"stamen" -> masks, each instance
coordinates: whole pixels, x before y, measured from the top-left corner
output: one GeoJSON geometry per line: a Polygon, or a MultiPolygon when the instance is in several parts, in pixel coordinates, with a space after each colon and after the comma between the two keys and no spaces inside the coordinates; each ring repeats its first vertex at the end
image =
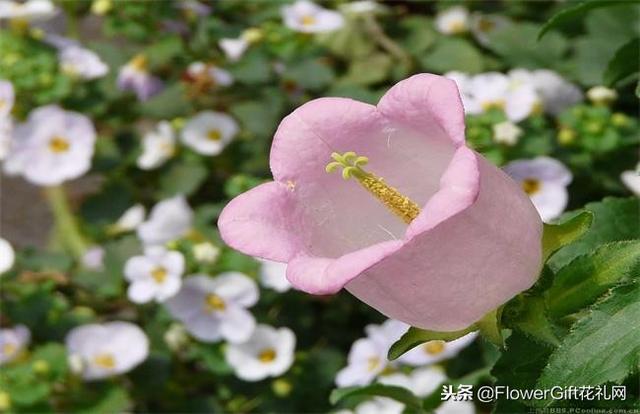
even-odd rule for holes
{"type": "Polygon", "coordinates": [[[215,294],[211,293],[205,297],[205,309],[210,312],[219,311],[224,311],[226,308],[226,304],[224,300],[219,296],[215,294]]]}
{"type": "Polygon", "coordinates": [[[276,351],[272,348],[265,348],[258,354],[258,358],[261,362],[265,363],[269,363],[276,359],[276,355],[277,357],[276,351]]]}
{"type": "Polygon", "coordinates": [[[349,151],[342,154],[334,152],[331,156],[334,161],[327,164],[325,170],[329,173],[335,171],[338,167],[342,167],[342,177],[346,180],[353,177],[368,191],[380,201],[392,212],[401,218],[405,223],[409,224],[419,215],[420,211],[419,205],[408,197],[403,195],[396,189],[385,183],[383,179],[361,168],[368,163],[368,158],[363,156],[359,156],[354,152],[349,151]]]}
{"type": "Polygon", "coordinates": [[[98,366],[104,369],[111,369],[115,368],[115,359],[112,354],[106,353],[103,353],[96,355],[93,362],[98,366]]]}
{"type": "Polygon", "coordinates": [[[427,354],[432,355],[437,355],[443,352],[446,344],[445,341],[439,340],[432,340],[424,344],[424,350],[427,354]]]}

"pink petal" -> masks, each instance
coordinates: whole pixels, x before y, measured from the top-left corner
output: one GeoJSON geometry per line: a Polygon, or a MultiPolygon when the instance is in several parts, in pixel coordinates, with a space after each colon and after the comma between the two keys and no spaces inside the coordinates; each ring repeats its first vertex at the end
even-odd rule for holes
{"type": "MultiPolygon", "coordinates": [[[[533,285],[541,267],[541,239],[542,223],[533,205],[512,180],[482,157],[477,156],[480,178],[480,191],[477,200],[468,207],[424,232],[413,234],[411,240],[404,247],[349,282],[346,287],[351,293],[388,316],[421,328],[444,331],[451,331],[467,327],[520,292],[533,285]]],[[[467,161],[461,161],[462,166],[468,167],[467,161]]],[[[439,207],[436,214],[443,214],[439,207]]]]}
{"type": "Polygon", "coordinates": [[[284,185],[275,182],[260,185],[245,193],[233,199],[225,208],[219,218],[218,225],[222,238],[228,245],[249,255],[280,261],[288,261],[296,255],[302,244],[299,237],[301,225],[301,220],[297,217],[295,204],[292,194],[284,185]]]}
{"type": "Polygon", "coordinates": [[[336,293],[349,281],[385,257],[393,253],[404,244],[400,241],[389,241],[374,245],[370,247],[352,252],[337,259],[309,256],[303,254],[290,261],[287,268],[287,278],[295,287],[306,292],[319,295],[336,293]]]}
{"type": "Polygon", "coordinates": [[[464,110],[458,89],[454,81],[441,76],[430,74],[418,74],[396,84],[383,96],[378,105],[378,109],[385,117],[405,126],[410,126],[416,130],[441,139],[449,139],[457,145],[463,144],[465,140],[464,110]],[[434,125],[438,125],[439,129],[434,129],[434,125]]]}
{"type": "Polygon", "coordinates": [[[480,190],[480,175],[477,158],[474,152],[465,146],[461,146],[456,152],[449,166],[440,180],[440,190],[429,200],[419,216],[411,223],[407,231],[406,237],[410,239],[434,227],[438,224],[459,213],[467,208],[475,202],[480,190]]]}

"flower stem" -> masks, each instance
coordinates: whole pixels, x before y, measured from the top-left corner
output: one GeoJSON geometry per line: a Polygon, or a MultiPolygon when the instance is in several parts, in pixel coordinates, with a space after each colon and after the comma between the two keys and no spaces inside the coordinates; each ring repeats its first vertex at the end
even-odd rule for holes
{"type": "Polygon", "coordinates": [[[58,234],[65,248],[74,255],[75,259],[81,259],[87,248],[85,241],[82,236],[78,223],[70,207],[67,195],[63,186],[59,185],[45,188],[45,194],[50,206],[55,222],[55,229],[58,234]]]}
{"type": "Polygon", "coordinates": [[[400,61],[406,68],[410,68],[412,65],[412,60],[410,55],[397,43],[392,38],[388,37],[374,16],[368,14],[365,18],[365,26],[367,31],[379,46],[385,50],[400,61]]]}

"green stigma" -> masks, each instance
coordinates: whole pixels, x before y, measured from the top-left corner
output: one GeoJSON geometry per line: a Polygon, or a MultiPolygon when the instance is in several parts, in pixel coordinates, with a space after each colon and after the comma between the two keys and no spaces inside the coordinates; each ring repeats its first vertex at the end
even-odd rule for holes
{"type": "Polygon", "coordinates": [[[340,167],[342,167],[342,176],[344,180],[354,178],[371,194],[385,205],[389,210],[402,219],[405,223],[409,224],[419,215],[420,211],[419,205],[408,197],[401,194],[398,190],[384,182],[383,178],[377,176],[361,168],[368,163],[368,158],[363,156],[358,156],[353,150],[342,154],[336,152],[332,153],[331,157],[334,161],[328,163],[325,169],[327,173],[332,173],[340,167]]]}

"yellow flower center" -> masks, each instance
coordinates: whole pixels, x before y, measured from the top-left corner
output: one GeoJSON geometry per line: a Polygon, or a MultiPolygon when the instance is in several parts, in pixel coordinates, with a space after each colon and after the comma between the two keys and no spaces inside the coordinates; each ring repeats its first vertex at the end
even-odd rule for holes
{"type": "Polygon", "coordinates": [[[57,153],[62,153],[68,151],[70,147],[70,143],[69,142],[66,138],[59,136],[55,135],[49,142],[49,148],[52,152],[57,153]]]}
{"type": "Polygon", "coordinates": [[[531,178],[527,178],[522,181],[521,185],[523,189],[528,195],[532,195],[536,193],[540,190],[541,186],[541,184],[539,180],[531,178]]]}
{"type": "Polygon", "coordinates": [[[14,354],[17,350],[17,346],[13,343],[4,343],[2,347],[2,354],[6,356],[10,356],[14,354]]]}
{"type": "Polygon", "coordinates": [[[372,357],[368,358],[367,363],[367,370],[371,372],[374,371],[380,367],[381,362],[379,357],[372,357]]]}
{"type": "Polygon", "coordinates": [[[219,129],[213,129],[207,132],[207,138],[212,141],[218,141],[220,140],[222,135],[219,129]]]}
{"type": "Polygon", "coordinates": [[[452,22],[451,21],[450,28],[449,28],[451,33],[456,34],[464,33],[466,30],[466,25],[464,21],[457,20],[452,22]]]}
{"type": "Polygon", "coordinates": [[[497,109],[504,110],[505,104],[504,100],[499,99],[499,100],[490,101],[486,101],[481,103],[481,106],[484,111],[488,111],[492,109],[497,109]]]}
{"type": "Polygon", "coordinates": [[[226,309],[226,305],[224,301],[221,297],[217,295],[212,293],[207,295],[205,299],[205,309],[211,312],[218,311],[223,311],[226,309]]]}
{"type": "Polygon", "coordinates": [[[426,353],[430,355],[437,355],[443,352],[445,348],[445,341],[439,340],[433,340],[424,344],[423,348],[426,353]]]}
{"type": "Polygon", "coordinates": [[[308,15],[304,15],[300,20],[302,25],[307,26],[313,25],[316,23],[316,19],[314,16],[308,15]]]}
{"type": "Polygon", "coordinates": [[[99,367],[105,369],[110,369],[108,370],[115,368],[115,359],[112,354],[108,353],[103,353],[96,355],[93,359],[94,364],[99,367]]]}
{"type": "Polygon", "coordinates": [[[258,355],[258,359],[263,363],[269,363],[276,359],[277,354],[274,348],[269,347],[262,350],[258,355]]]}
{"type": "Polygon", "coordinates": [[[396,189],[385,183],[383,179],[361,168],[368,163],[368,158],[363,156],[359,156],[354,152],[348,152],[341,154],[334,152],[331,156],[335,161],[329,163],[326,167],[326,171],[330,173],[337,169],[338,167],[342,167],[342,176],[346,180],[352,177],[356,179],[366,190],[380,201],[393,213],[402,219],[405,223],[409,224],[419,215],[420,211],[419,205],[408,197],[403,195],[396,189]]]}
{"type": "Polygon", "coordinates": [[[145,55],[139,54],[134,57],[129,63],[130,66],[134,69],[138,71],[145,71],[147,67],[148,61],[148,60],[145,55]]]}
{"type": "Polygon", "coordinates": [[[159,284],[162,284],[165,280],[167,276],[167,271],[164,267],[160,266],[158,266],[151,271],[151,275],[154,280],[159,284]]]}
{"type": "Polygon", "coordinates": [[[482,32],[488,32],[495,28],[495,24],[494,22],[490,20],[485,18],[481,18],[478,23],[478,30],[482,32]]]}

